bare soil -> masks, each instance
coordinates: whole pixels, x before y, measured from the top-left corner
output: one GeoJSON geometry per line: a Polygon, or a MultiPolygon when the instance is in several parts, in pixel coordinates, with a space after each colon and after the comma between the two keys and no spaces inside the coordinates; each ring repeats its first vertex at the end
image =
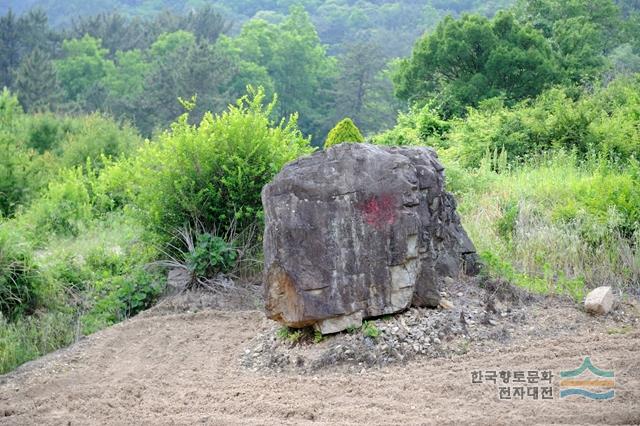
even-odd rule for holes
{"type": "MultiPolygon", "coordinates": [[[[256,309],[257,291],[247,291],[241,302],[196,294],[177,295],[139,316],[88,337],[72,346],[25,365],[0,379],[0,424],[122,425],[195,424],[339,424],[344,425],[387,424],[640,424],[640,335],[637,302],[624,301],[609,316],[595,318],[581,311],[576,305],[563,299],[541,298],[517,302],[518,307],[501,306],[508,315],[493,312],[495,319],[483,321],[484,311],[478,311],[479,321],[469,320],[474,311],[487,306],[466,293],[458,296],[453,287],[448,295],[455,307],[447,312],[412,311],[405,314],[418,324],[433,324],[419,316],[459,316],[459,311],[469,310],[464,332],[441,344],[444,349],[452,345],[452,350],[417,352],[401,361],[361,366],[356,359],[342,358],[324,368],[281,369],[257,368],[246,363],[247,352],[273,334],[277,326],[256,309]],[[478,370],[551,370],[554,374],[554,400],[499,400],[496,384],[471,384],[471,372],[478,370]],[[577,368],[587,354],[598,368],[615,371],[615,399],[595,402],[581,397],[558,398],[558,372],[577,368]],[[507,329],[508,339],[493,331],[507,329]]],[[[342,334],[315,345],[309,342],[279,347],[314,358],[349,340],[364,341],[353,335],[342,334]]],[[[393,333],[395,326],[388,323],[385,333],[393,333]]]]}

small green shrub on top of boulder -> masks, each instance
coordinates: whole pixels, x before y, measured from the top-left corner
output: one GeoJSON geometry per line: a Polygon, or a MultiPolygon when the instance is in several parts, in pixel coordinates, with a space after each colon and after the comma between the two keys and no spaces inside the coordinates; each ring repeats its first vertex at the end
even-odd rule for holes
{"type": "Polygon", "coordinates": [[[350,118],[344,118],[330,131],[324,144],[325,149],[338,144],[346,142],[354,143],[355,142],[364,142],[364,138],[360,131],[350,118]]]}

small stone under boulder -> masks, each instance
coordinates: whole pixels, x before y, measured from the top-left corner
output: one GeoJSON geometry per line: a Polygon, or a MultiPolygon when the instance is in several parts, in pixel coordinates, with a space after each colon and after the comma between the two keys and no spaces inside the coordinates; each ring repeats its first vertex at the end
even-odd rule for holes
{"type": "Polygon", "coordinates": [[[444,170],[433,150],[425,147],[397,148],[354,143],[339,145],[289,163],[262,192],[265,220],[264,248],[265,264],[265,305],[267,316],[291,327],[315,326],[324,334],[337,332],[361,324],[363,319],[403,311],[412,305],[419,307],[436,307],[440,301],[439,289],[443,278],[476,273],[478,266],[474,247],[461,225],[453,196],[444,190],[444,170]]]}

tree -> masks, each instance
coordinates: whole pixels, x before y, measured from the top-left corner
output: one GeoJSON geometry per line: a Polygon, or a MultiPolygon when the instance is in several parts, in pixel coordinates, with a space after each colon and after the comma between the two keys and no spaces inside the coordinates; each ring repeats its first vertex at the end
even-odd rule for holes
{"type": "Polygon", "coordinates": [[[39,49],[44,52],[51,52],[60,40],[59,35],[52,30],[49,26],[47,14],[40,8],[34,9],[23,15],[18,20],[18,25],[20,34],[19,39],[19,55],[21,59],[28,55],[35,49],[39,49]]]}
{"type": "Polygon", "coordinates": [[[16,73],[15,82],[15,87],[17,91],[20,102],[26,111],[33,111],[48,110],[58,102],[60,95],[60,90],[55,69],[51,60],[45,53],[36,48],[22,61],[16,73]]]}
{"type": "Polygon", "coordinates": [[[35,9],[17,18],[10,9],[6,16],[0,17],[0,86],[8,87],[12,87],[14,82],[15,73],[22,60],[27,56],[35,49],[39,49],[43,51],[50,51],[57,40],[57,38],[49,28],[46,14],[41,9],[35,9]]]}
{"type": "Polygon", "coordinates": [[[68,99],[76,101],[82,100],[83,96],[87,94],[90,89],[113,71],[114,64],[106,58],[107,50],[102,48],[100,40],[94,38],[90,36],[86,35],[80,39],[64,40],[62,47],[64,54],[63,59],[55,61],[55,65],[61,85],[65,91],[68,99]]]}
{"type": "Polygon", "coordinates": [[[194,34],[199,41],[211,43],[215,43],[221,35],[228,32],[231,28],[231,22],[227,20],[211,6],[208,5],[196,11],[191,11],[185,18],[186,23],[185,28],[194,34]]]}
{"type": "Polygon", "coordinates": [[[234,65],[234,72],[229,85],[230,94],[232,98],[239,98],[245,94],[248,86],[261,87],[269,97],[276,94],[273,80],[268,70],[265,66],[246,59],[246,53],[237,44],[234,40],[226,36],[222,36],[216,44],[216,48],[234,65]]]}
{"type": "Polygon", "coordinates": [[[109,92],[109,96],[129,100],[134,99],[142,95],[144,88],[145,79],[151,67],[150,63],[146,62],[142,51],[137,50],[121,51],[116,52],[115,66],[112,72],[106,75],[103,80],[103,84],[109,92]]]}
{"type": "Polygon", "coordinates": [[[290,13],[280,24],[272,24],[260,19],[254,19],[245,24],[239,36],[231,41],[234,48],[241,52],[241,60],[252,62],[266,69],[273,82],[274,88],[279,95],[278,114],[284,117],[296,112],[300,114],[300,127],[305,133],[322,134],[327,131],[326,125],[331,103],[330,91],[336,72],[336,61],[328,56],[325,48],[322,44],[308,15],[302,7],[296,6],[290,9],[290,13]]]}
{"type": "Polygon", "coordinates": [[[81,38],[88,35],[96,39],[100,39],[103,47],[109,50],[109,57],[113,57],[117,51],[126,51],[134,49],[147,48],[155,38],[148,29],[151,25],[143,23],[140,19],[131,20],[118,13],[101,13],[94,16],[89,16],[77,18],[73,20],[71,28],[67,32],[65,38],[72,39],[77,38],[81,38]]]}
{"type": "Polygon", "coordinates": [[[133,109],[136,124],[144,134],[149,134],[156,128],[172,121],[184,111],[179,99],[189,99],[197,95],[196,109],[190,115],[195,120],[200,119],[205,111],[220,111],[228,104],[230,97],[229,93],[230,83],[235,71],[235,66],[225,54],[217,46],[197,41],[191,33],[180,31],[162,36],[152,46],[150,50],[151,63],[144,82],[144,93],[139,98],[133,109]]]}
{"type": "Polygon", "coordinates": [[[560,81],[562,77],[558,70],[558,61],[549,44],[541,34],[530,26],[518,23],[510,13],[501,12],[492,20],[476,15],[466,15],[457,20],[447,16],[434,31],[418,41],[410,58],[401,61],[393,77],[396,93],[399,98],[413,102],[425,103],[431,101],[438,107],[445,118],[464,114],[468,106],[476,106],[484,99],[500,96],[510,103],[529,97],[534,97],[547,87],[560,81]]]}
{"type": "Polygon", "coordinates": [[[19,27],[17,18],[10,9],[7,15],[0,17],[0,86],[7,87],[11,87],[13,80],[13,72],[18,65],[20,60],[19,53],[19,27]]]}
{"type": "Polygon", "coordinates": [[[627,17],[633,14],[640,12],[640,0],[616,0],[616,3],[625,17],[627,17]]]}
{"type": "Polygon", "coordinates": [[[605,56],[611,53],[622,41],[622,30],[625,26],[620,10],[613,0],[537,0],[533,1],[519,0],[516,6],[516,13],[520,21],[528,23],[543,33],[560,56],[562,67],[564,72],[572,82],[579,83],[586,81],[593,81],[600,77],[607,67],[605,56]]]}
{"type": "Polygon", "coordinates": [[[329,132],[324,144],[325,149],[338,144],[347,142],[348,143],[364,142],[364,138],[360,131],[350,118],[347,117],[342,120],[329,132]]]}
{"type": "Polygon", "coordinates": [[[385,74],[387,64],[384,58],[379,55],[380,44],[369,41],[357,41],[345,47],[345,52],[339,56],[339,73],[334,86],[334,108],[336,117],[352,116],[367,132],[378,131],[393,124],[396,109],[391,107],[394,103],[392,84],[385,74]]]}

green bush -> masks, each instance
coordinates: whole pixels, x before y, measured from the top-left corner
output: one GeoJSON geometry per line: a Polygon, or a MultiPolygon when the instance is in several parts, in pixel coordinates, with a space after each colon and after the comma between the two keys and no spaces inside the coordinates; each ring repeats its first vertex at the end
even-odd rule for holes
{"type": "Polygon", "coordinates": [[[13,129],[18,118],[23,115],[23,111],[18,100],[17,96],[13,95],[5,86],[0,94],[0,128],[5,129],[13,129]]]}
{"type": "Polygon", "coordinates": [[[470,110],[467,119],[454,121],[451,130],[443,139],[443,145],[451,148],[447,155],[457,159],[467,167],[478,167],[487,151],[505,150],[511,163],[524,161],[529,156],[556,149],[574,150],[583,158],[594,152],[615,160],[620,159],[625,161],[632,157],[640,157],[640,128],[637,124],[640,119],[640,97],[636,95],[640,85],[639,81],[618,81],[603,89],[599,89],[593,94],[584,93],[580,99],[572,100],[562,88],[547,91],[534,101],[528,101],[510,109],[495,103],[485,103],[478,109],[470,110]]]}
{"type": "Polygon", "coordinates": [[[88,159],[96,167],[102,166],[102,157],[113,158],[133,153],[144,142],[136,130],[127,123],[119,123],[104,115],[96,113],[84,116],[72,117],[45,113],[43,114],[23,115],[16,121],[17,131],[16,143],[21,144],[41,155],[49,152],[54,158],[59,159],[58,167],[72,167],[85,165],[88,159]]]}
{"type": "Polygon", "coordinates": [[[206,114],[199,125],[188,124],[188,113],[184,115],[153,143],[146,143],[133,159],[114,163],[99,177],[96,192],[101,205],[109,207],[120,204],[130,204],[132,210],[154,231],[165,238],[185,224],[199,225],[206,229],[217,229],[223,233],[232,222],[241,230],[249,223],[260,221],[262,216],[261,190],[286,163],[304,154],[312,152],[308,139],[303,137],[297,126],[297,116],[291,116],[288,121],[273,122],[270,117],[276,102],[264,105],[264,91],[258,88],[219,115],[206,114]]]}
{"type": "Polygon", "coordinates": [[[228,272],[233,268],[237,260],[238,254],[232,243],[228,243],[221,237],[213,235],[209,233],[201,233],[196,236],[196,241],[193,250],[185,254],[186,265],[189,271],[196,277],[212,277],[221,272],[223,273],[228,272]]]}
{"type": "Polygon", "coordinates": [[[42,197],[35,201],[17,221],[28,231],[35,241],[44,239],[51,234],[63,234],[76,235],[92,217],[92,206],[88,178],[82,172],[81,168],[62,170],[57,180],[51,182],[42,197]]]}
{"type": "Polygon", "coordinates": [[[120,124],[104,116],[97,114],[93,114],[75,120],[73,132],[67,133],[65,139],[60,143],[57,153],[61,160],[61,166],[66,167],[83,166],[89,160],[94,168],[103,168],[105,158],[116,158],[129,155],[142,145],[143,141],[135,129],[127,124],[120,124]]]}
{"type": "Polygon", "coordinates": [[[25,128],[24,134],[25,134],[28,147],[33,149],[42,154],[48,151],[59,149],[61,142],[65,137],[68,132],[72,131],[72,120],[56,116],[50,113],[43,114],[35,114],[23,117],[21,126],[25,128]]]}
{"type": "Polygon", "coordinates": [[[42,157],[29,146],[27,136],[23,130],[24,123],[29,117],[24,115],[16,97],[12,95],[8,90],[4,89],[0,97],[0,216],[12,216],[20,206],[27,203],[36,196],[39,189],[47,183],[54,160],[49,156],[42,157]]]}
{"type": "Polygon", "coordinates": [[[127,124],[120,124],[100,114],[75,117],[60,116],[49,113],[28,115],[23,114],[17,101],[7,90],[0,97],[0,150],[3,154],[0,158],[0,216],[11,217],[22,207],[26,207],[42,193],[52,179],[60,180],[57,175],[63,168],[84,167],[90,166],[92,172],[99,170],[111,159],[116,159],[133,153],[143,142],[137,132],[127,124]]]}
{"type": "Polygon", "coordinates": [[[428,105],[421,107],[414,106],[408,113],[400,112],[397,119],[397,125],[393,128],[382,133],[374,136],[372,140],[374,144],[393,146],[418,145],[426,145],[443,147],[444,136],[451,128],[454,121],[445,121],[428,105]]]}
{"type": "Polygon", "coordinates": [[[427,145],[435,147],[443,157],[455,162],[463,168],[479,168],[487,158],[492,158],[491,166],[495,171],[500,164],[498,158],[503,157],[509,165],[517,165],[545,152],[561,149],[576,152],[583,160],[594,154],[615,161],[627,162],[631,157],[640,158],[640,98],[640,77],[634,79],[620,79],[591,92],[584,90],[577,99],[570,94],[570,89],[557,88],[548,90],[533,100],[526,100],[512,107],[507,107],[502,98],[494,98],[483,101],[477,108],[469,108],[466,117],[444,121],[427,107],[415,108],[406,114],[400,114],[395,128],[373,138],[374,143],[389,145],[427,145]]]}
{"type": "Polygon", "coordinates": [[[338,144],[346,142],[355,143],[360,142],[364,142],[364,138],[359,130],[350,118],[344,118],[329,132],[323,146],[325,149],[338,144]]]}
{"type": "Polygon", "coordinates": [[[52,173],[51,164],[56,162],[49,156],[41,156],[19,144],[14,135],[9,134],[0,129],[0,185],[0,216],[10,217],[14,215],[19,208],[29,203],[32,199],[36,198],[39,192],[49,179],[52,173]]]}

